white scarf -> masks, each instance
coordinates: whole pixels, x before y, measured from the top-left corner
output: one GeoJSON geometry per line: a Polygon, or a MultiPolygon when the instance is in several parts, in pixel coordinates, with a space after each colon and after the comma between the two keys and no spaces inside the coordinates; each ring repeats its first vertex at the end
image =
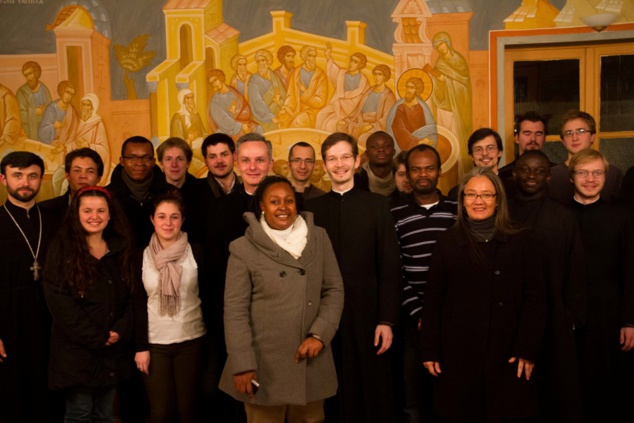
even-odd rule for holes
{"type": "Polygon", "coordinates": [[[261,217],[260,222],[265,233],[279,246],[296,259],[300,257],[307,243],[308,228],[304,219],[298,214],[293,224],[288,228],[284,230],[277,230],[270,228],[265,219],[264,216],[261,217]]]}
{"type": "Polygon", "coordinates": [[[373,173],[370,167],[369,162],[365,162],[362,167],[368,173],[369,187],[370,191],[386,196],[390,195],[396,187],[394,177],[391,171],[388,176],[384,178],[380,178],[373,173]]]}

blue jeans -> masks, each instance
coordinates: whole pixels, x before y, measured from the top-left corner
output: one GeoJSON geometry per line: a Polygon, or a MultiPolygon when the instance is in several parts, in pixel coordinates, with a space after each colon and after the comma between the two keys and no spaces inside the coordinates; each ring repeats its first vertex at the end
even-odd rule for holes
{"type": "Polygon", "coordinates": [[[68,390],[66,400],[66,410],[64,419],[64,423],[112,423],[114,418],[114,412],[113,407],[115,391],[114,386],[96,387],[95,388],[80,386],[68,390]]]}

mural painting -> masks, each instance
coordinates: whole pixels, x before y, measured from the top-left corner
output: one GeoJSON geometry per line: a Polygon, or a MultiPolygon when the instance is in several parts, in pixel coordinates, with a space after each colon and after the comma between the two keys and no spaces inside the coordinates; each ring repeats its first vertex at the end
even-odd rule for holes
{"type": "MultiPolygon", "coordinates": [[[[38,38],[18,41],[18,36],[3,35],[5,48],[0,55],[0,156],[15,150],[30,150],[44,157],[46,174],[40,200],[63,193],[63,155],[76,148],[88,147],[101,154],[107,169],[101,184],[106,184],[118,159],[121,143],[131,135],[146,135],[156,146],[172,135],[185,139],[195,152],[190,172],[199,178],[207,174],[199,148],[205,136],[221,131],[236,139],[248,132],[260,132],[273,142],[277,173],[288,174],[287,149],[299,140],[311,143],[319,153],[320,142],[332,131],[345,131],[357,138],[362,152],[368,136],[378,130],[389,132],[395,139],[398,152],[423,142],[435,146],[444,162],[440,188],[446,193],[471,166],[465,142],[474,128],[488,125],[487,107],[488,87],[485,55],[471,49],[470,23],[475,7],[471,1],[405,0],[377,1],[375,7],[389,7],[390,16],[378,13],[364,20],[342,20],[338,26],[345,26],[345,36],[294,28],[292,11],[271,10],[273,2],[241,3],[245,12],[271,16],[271,31],[242,37],[253,22],[245,18],[235,27],[224,21],[223,6],[234,10],[239,6],[218,0],[138,1],[155,20],[153,25],[126,26],[126,38],[113,43],[113,15],[123,14],[110,0],[21,2],[1,0],[0,7],[19,20],[37,11],[49,14],[28,24],[46,21],[46,37],[54,45],[53,52],[38,53],[38,38]],[[380,30],[380,48],[366,42],[366,31],[374,35],[371,24],[391,31],[380,30]]],[[[549,11],[556,8],[547,2],[516,1],[500,7],[493,24],[480,26],[485,38],[490,25],[530,26],[535,24],[518,11],[536,2],[549,11]]],[[[327,190],[330,184],[317,161],[313,184],[327,190]]],[[[338,17],[317,5],[303,6],[330,22],[338,17]]],[[[300,6],[282,1],[301,15],[300,6]]],[[[478,6],[489,14],[492,4],[478,6]]],[[[351,5],[367,4],[356,0],[346,0],[351,5]]],[[[563,8],[564,0],[552,1],[563,8]]]]}

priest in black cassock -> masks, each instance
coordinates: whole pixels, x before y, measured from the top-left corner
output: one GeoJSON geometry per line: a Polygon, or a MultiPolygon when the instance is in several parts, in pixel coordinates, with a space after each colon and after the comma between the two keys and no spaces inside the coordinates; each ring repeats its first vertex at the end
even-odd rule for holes
{"type": "Polygon", "coordinates": [[[10,153],[2,159],[0,179],[8,192],[8,199],[0,209],[0,421],[5,423],[26,422],[53,422],[52,402],[47,386],[49,343],[51,328],[51,319],[43,295],[41,270],[49,240],[54,229],[53,218],[46,210],[39,208],[35,201],[41,184],[44,167],[42,159],[33,153],[20,151],[10,153]]]}
{"type": "Polygon", "coordinates": [[[606,179],[609,164],[597,150],[588,149],[577,153],[571,158],[569,166],[575,190],[571,208],[578,221],[586,257],[586,276],[588,293],[587,320],[582,332],[580,353],[585,422],[597,422],[632,421],[631,401],[634,395],[634,229],[630,212],[621,206],[604,200],[602,192],[606,179]]]}
{"type": "Polygon", "coordinates": [[[344,281],[345,301],[339,330],[332,343],[338,378],[339,388],[336,398],[326,401],[326,421],[331,422],[391,423],[397,421],[393,395],[390,349],[393,335],[392,328],[398,321],[402,285],[400,271],[399,249],[393,220],[386,197],[362,190],[354,186],[354,173],[360,163],[356,141],[346,133],[333,133],[323,142],[321,151],[325,168],[332,182],[332,190],[325,195],[310,201],[306,204],[307,210],[313,212],[316,225],[325,228],[331,240],[344,281]]]}
{"type": "Polygon", "coordinates": [[[570,211],[547,196],[550,163],[547,156],[539,150],[528,150],[517,159],[511,175],[515,183],[514,197],[509,200],[509,213],[514,222],[521,226],[531,228],[537,239],[536,244],[541,247],[535,254],[535,266],[542,264],[548,284],[548,317],[542,355],[536,367],[535,373],[540,387],[541,423],[583,423],[580,377],[578,367],[575,333],[585,323],[586,305],[585,266],[580,233],[573,215],[570,211]]]}

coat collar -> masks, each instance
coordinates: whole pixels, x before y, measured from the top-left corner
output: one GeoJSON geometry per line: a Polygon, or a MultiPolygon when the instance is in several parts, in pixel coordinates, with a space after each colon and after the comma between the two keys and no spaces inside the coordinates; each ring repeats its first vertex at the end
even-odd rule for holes
{"type": "Polygon", "coordinates": [[[312,212],[302,212],[300,213],[306,222],[308,229],[308,241],[300,258],[296,260],[287,252],[275,243],[264,231],[258,219],[253,212],[245,212],[243,215],[249,226],[246,231],[245,236],[255,247],[268,257],[277,262],[291,267],[302,268],[308,265],[314,259],[315,255],[313,249],[316,244],[310,241],[315,234],[312,212]]]}

